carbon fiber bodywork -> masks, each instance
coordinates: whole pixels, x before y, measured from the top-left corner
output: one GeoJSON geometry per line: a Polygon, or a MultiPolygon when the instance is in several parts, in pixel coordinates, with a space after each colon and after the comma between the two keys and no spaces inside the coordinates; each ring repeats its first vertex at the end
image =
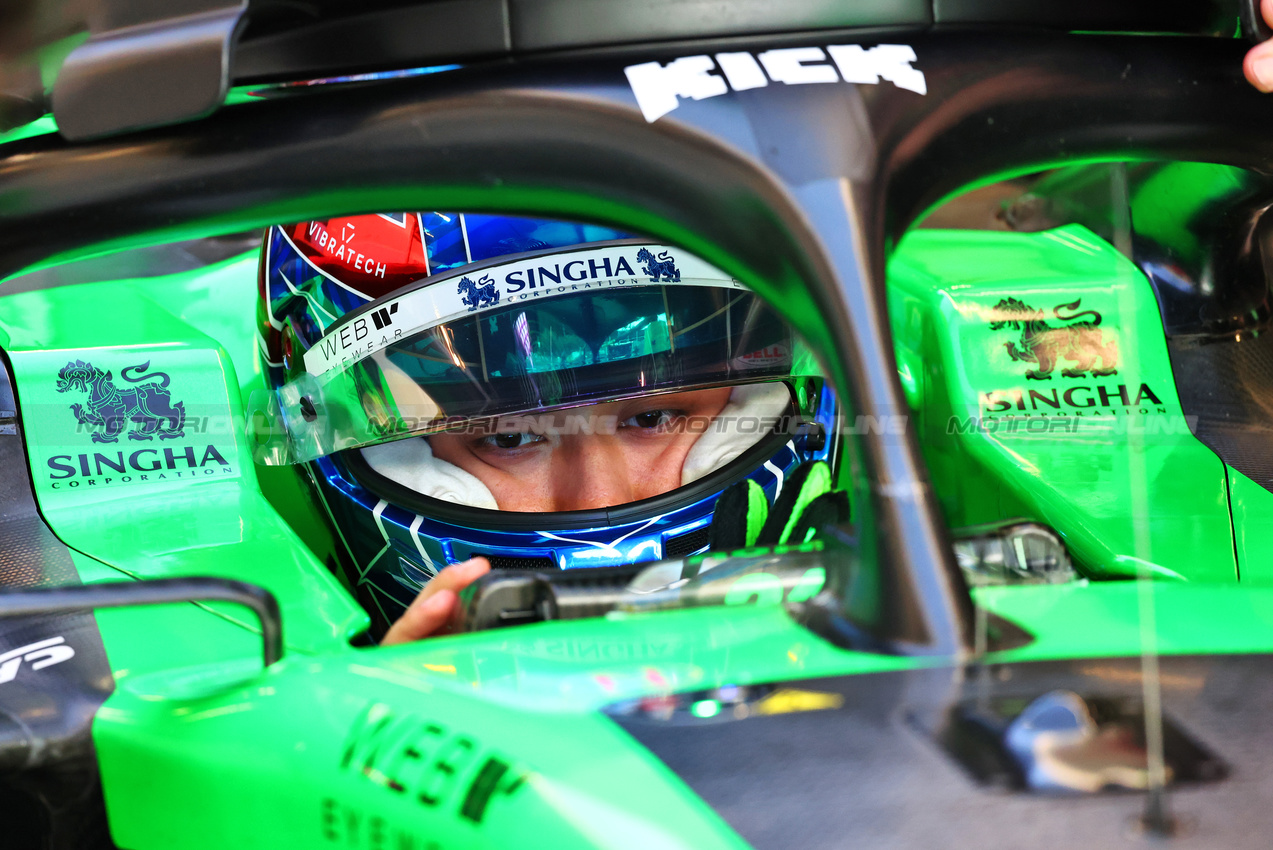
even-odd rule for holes
{"type": "Polygon", "coordinates": [[[1212,448],[1222,460],[1266,489],[1273,490],[1273,457],[1267,452],[1273,438],[1273,333],[1233,335],[1227,339],[1197,340],[1169,340],[1169,350],[1183,409],[1186,415],[1194,418],[1193,430],[1198,439],[1212,448]]]}
{"type": "MultiPolygon", "coordinates": [[[[952,720],[969,707],[1027,703],[1062,688],[1088,699],[1139,704],[1143,690],[1138,657],[929,669],[772,683],[768,712],[763,699],[738,712],[726,704],[720,714],[700,720],[686,713],[660,721],[656,711],[608,710],[621,726],[671,768],[758,850],[773,848],[898,847],[1019,848],[1024,825],[1066,847],[1123,847],[1138,831],[1145,798],[1115,789],[1066,797],[1025,791],[1010,778],[987,784],[967,764],[996,757],[989,732],[981,742],[966,743],[963,763],[950,752],[952,720]],[[784,692],[804,695],[773,701],[784,692]]],[[[1273,696],[1268,656],[1170,657],[1161,668],[1170,767],[1173,740],[1179,752],[1193,746],[1214,754],[1203,771],[1178,770],[1171,810],[1178,830],[1172,848],[1258,848],[1266,846],[1263,802],[1273,790],[1265,707],[1273,696]]]]}
{"type": "MultiPolygon", "coordinates": [[[[0,775],[7,790],[0,794],[0,816],[17,847],[43,834],[48,850],[110,846],[90,728],[96,712],[115,686],[94,616],[89,612],[52,616],[0,619],[0,775]]],[[[6,483],[0,490],[0,586],[11,588],[49,587],[80,583],[69,549],[51,533],[39,514],[32,491],[13,386],[4,357],[0,351],[0,480],[6,483]]]]}

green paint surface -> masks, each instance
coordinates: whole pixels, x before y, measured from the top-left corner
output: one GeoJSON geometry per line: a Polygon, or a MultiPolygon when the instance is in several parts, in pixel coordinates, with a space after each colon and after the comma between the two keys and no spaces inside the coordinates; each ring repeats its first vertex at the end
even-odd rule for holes
{"type": "MultiPolygon", "coordinates": [[[[193,273],[0,296],[0,342],[13,362],[39,504],[52,529],[70,546],[85,582],[190,574],[219,575],[264,584],[282,603],[287,651],[282,663],[263,671],[254,622],[232,606],[175,605],[97,613],[117,687],[93,724],[113,839],[131,850],[244,847],[351,848],[505,847],[533,840],[540,846],[734,848],[746,846],[695,794],[599,711],[604,706],[720,687],[873,673],[953,660],[902,658],[839,649],[793,621],[772,594],[749,593],[752,604],[559,622],[443,638],[392,648],[354,649],[347,641],[367,620],[316,553],[326,547],[301,482],[253,467],[242,433],[242,395],[261,385],[255,338],[255,259],[248,255],[193,273]],[[120,387],[122,369],[143,363],[170,375],[169,394],[202,424],[176,440],[95,442],[70,409],[85,393],[57,391],[58,372],[77,359],[108,369],[120,387]],[[218,447],[214,474],[130,480],[97,462],[144,449],[202,460],[209,444],[218,447]],[[53,458],[77,473],[60,479],[53,458]]],[[[976,602],[1032,632],[1030,645],[994,657],[1001,661],[1134,656],[1142,652],[1141,594],[1149,593],[1157,615],[1156,645],[1165,653],[1266,652],[1273,649],[1273,588],[1261,586],[1270,494],[1224,466],[1184,428],[1149,284],[1120,255],[1079,227],[1039,234],[913,233],[892,263],[890,300],[900,373],[947,517],[956,525],[1024,515],[1058,528],[1087,576],[1126,575],[1140,568],[1189,581],[1090,581],[1061,586],[979,589],[976,602]],[[989,328],[1006,297],[1043,311],[1050,328],[1075,324],[1053,316],[1058,305],[1082,302],[1063,314],[1098,311],[1100,343],[1117,343],[1116,375],[1064,377],[1064,361],[1045,380],[1024,377],[1041,364],[1013,359],[1004,344],[1023,346],[1021,328],[989,328]],[[1016,422],[1058,422],[1064,392],[1097,406],[1145,384],[1158,399],[1148,411],[1084,418],[1078,430],[948,430],[948,422],[1003,415],[1005,400],[1016,422]],[[1163,423],[1137,431],[1120,423],[1163,423]],[[1054,408],[1030,394],[1057,398],[1054,408]]],[[[697,720],[723,722],[704,708],[697,720]]]]}
{"type": "MultiPolygon", "coordinates": [[[[1145,277],[1110,246],[1078,225],[1037,233],[918,230],[905,237],[890,265],[890,309],[899,370],[934,483],[950,524],[957,527],[1021,516],[1048,524],[1061,533],[1081,570],[1089,577],[1135,575],[1142,562],[1153,572],[1175,574],[1192,581],[1236,581],[1237,575],[1223,463],[1190,433],[1178,399],[1154,295],[1145,277]],[[1019,319],[1027,313],[1034,317],[1032,328],[1019,319]]],[[[1273,512],[1273,497],[1265,493],[1256,512],[1273,512]]]]}
{"type": "MultiPolygon", "coordinates": [[[[366,616],[263,496],[244,435],[239,366],[249,389],[257,378],[253,319],[256,293],[254,261],[238,260],[179,275],[50,289],[0,297],[0,330],[13,368],[37,498],[49,527],[72,549],[117,570],[118,577],[153,578],[178,575],[210,575],[255,582],[269,587],[281,600],[289,648],[310,652],[344,646],[348,637],[365,627],[366,616]],[[158,377],[129,382],[122,370],[149,363],[146,374],[168,374],[167,403],[185,405],[184,435],[175,439],[132,439],[130,421],[112,443],[93,440],[107,436],[104,426],[78,422],[71,405],[91,406],[88,393],[74,387],[59,393],[59,373],[78,362],[109,372],[115,390],[162,382],[158,377]]],[[[256,630],[246,612],[218,604],[210,607],[256,630]]],[[[189,606],[195,620],[221,618],[189,606]]]]}
{"type": "MultiPolygon", "coordinates": [[[[116,841],[128,847],[203,848],[232,845],[287,847],[375,847],[369,829],[446,847],[518,847],[534,834],[536,847],[741,847],[743,843],[686,786],[597,710],[603,705],[725,685],[810,679],[834,675],[863,675],[949,660],[890,657],[837,649],[794,623],[780,607],[757,605],[599,618],[436,639],[417,644],[290,659],[257,674],[219,664],[126,678],[100,715],[95,734],[116,841]],[[491,759],[509,767],[475,823],[463,810],[491,759]]],[[[976,596],[988,609],[1028,625],[1037,635],[1032,645],[992,657],[997,662],[1086,657],[1097,672],[1102,658],[1140,654],[1139,588],[1135,582],[1093,582],[1067,586],[982,589],[976,596]]],[[[1155,581],[1150,588],[1159,623],[1156,643],[1166,654],[1273,650],[1273,589],[1155,581]]],[[[696,722],[721,722],[702,711],[696,722]]]]}

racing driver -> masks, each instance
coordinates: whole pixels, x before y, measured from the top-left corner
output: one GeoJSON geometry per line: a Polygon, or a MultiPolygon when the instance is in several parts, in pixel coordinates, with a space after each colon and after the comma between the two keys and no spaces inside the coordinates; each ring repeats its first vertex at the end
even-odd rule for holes
{"type": "Polygon", "coordinates": [[[265,414],[274,427],[257,454],[264,463],[306,463],[357,570],[348,577],[386,644],[444,632],[459,616],[458,592],[493,567],[583,569],[683,556],[706,548],[717,497],[730,485],[745,485],[753,502],[772,499],[803,463],[834,460],[835,400],[808,352],[789,326],[740,283],[684,251],[599,226],[505,216],[411,212],[350,216],[269,228],[262,249],[260,327],[273,395],[265,414]]]}

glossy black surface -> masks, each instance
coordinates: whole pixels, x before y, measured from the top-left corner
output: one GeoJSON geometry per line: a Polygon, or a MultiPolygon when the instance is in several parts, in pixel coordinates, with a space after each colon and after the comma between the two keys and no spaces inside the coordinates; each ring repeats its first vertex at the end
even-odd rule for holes
{"type": "Polygon", "coordinates": [[[1068,689],[1100,706],[1137,706],[1141,696],[1140,659],[1102,659],[934,669],[773,683],[762,686],[736,719],[731,705],[704,719],[657,704],[612,706],[611,717],[680,776],[755,848],[935,847],[1019,850],[1023,847],[1109,848],[1155,846],[1178,848],[1260,848],[1266,846],[1273,816],[1266,802],[1273,793],[1273,734],[1264,718],[1273,692],[1273,658],[1252,655],[1161,658],[1161,681],[1170,748],[1190,756],[1171,792],[1168,809],[1180,831],[1165,844],[1152,843],[1136,826],[1145,806],[1145,795],[1111,788],[1099,793],[1064,796],[1024,792],[1011,781],[994,785],[947,749],[952,715],[982,705],[989,711],[1014,701],[1023,705],[1055,689],[1068,689]]]}
{"type": "MultiPolygon", "coordinates": [[[[284,3],[277,0],[174,0],[162,4],[129,0],[92,0],[83,4],[47,4],[38,22],[26,20],[34,41],[42,30],[68,34],[86,26],[91,35],[64,63],[55,87],[54,108],[65,136],[80,139],[194,119],[221,104],[229,81],[299,80],[362,72],[475,61],[620,45],[847,29],[904,32],[925,28],[970,26],[1069,31],[1138,32],[1231,35],[1242,6],[1246,29],[1260,25],[1249,0],[1119,0],[1074,0],[1068,3],[1022,3],[1011,0],[885,0],[868,3],[846,3],[833,0],[735,0],[725,13],[717,0],[445,0],[369,0],[356,4],[317,0],[284,3]]],[[[30,111],[23,103],[44,104],[39,84],[23,83],[23,73],[34,66],[24,59],[0,83],[8,97],[8,127],[30,111]]],[[[22,25],[22,13],[10,16],[22,25]]]]}
{"type": "Polygon", "coordinates": [[[146,15],[118,15],[117,27],[93,32],[88,40],[74,49],[62,65],[53,88],[52,109],[60,131],[68,139],[82,139],[193,119],[211,112],[224,101],[231,75],[230,60],[232,42],[239,29],[245,0],[227,0],[223,5],[203,0],[174,0],[167,14],[174,16],[151,22],[146,15]]]}
{"type": "Polygon", "coordinates": [[[1263,42],[1273,36],[1273,30],[1265,21],[1262,14],[1260,0],[1239,0],[1239,16],[1243,35],[1249,42],[1256,43],[1263,42]]]}
{"type": "Polygon", "coordinates": [[[264,3],[249,4],[249,27],[238,45],[234,64],[236,80],[293,79],[388,68],[430,65],[576,49],[595,49],[618,45],[766,35],[807,31],[872,27],[914,31],[925,27],[970,25],[1092,31],[1162,32],[1231,35],[1237,14],[1236,2],[1180,0],[1168,2],[1089,0],[1064,3],[1023,3],[1012,0],[886,0],[852,3],[829,0],[746,0],[729,4],[727,12],[716,0],[493,0],[437,0],[433,2],[359,4],[312,2],[290,14],[264,3]]]}
{"type": "Polygon", "coordinates": [[[1273,491],[1273,462],[1269,450],[1273,436],[1273,423],[1269,416],[1269,399],[1273,397],[1273,334],[1265,333],[1205,344],[1168,340],[1168,348],[1182,409],[1195,436],[1217,454],[1221,460],[1267,490],[1273,491]]]}

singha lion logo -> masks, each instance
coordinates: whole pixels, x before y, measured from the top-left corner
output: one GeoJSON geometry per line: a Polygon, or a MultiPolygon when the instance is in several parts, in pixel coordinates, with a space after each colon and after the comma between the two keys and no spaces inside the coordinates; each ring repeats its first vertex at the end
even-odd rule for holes
{"type": "Polygon", "coordinates": [[[644,271],[649,276],[652,283],[659,283],[661,278],[663,282],[680,282],[681,275],[675,264],[674,260],[667,251],[661,252],[657,258],[647,248],[641,248],[637,254],[638,263],[644,263],[644,271]]]}
{"type": "Polygon", "coordinates": [[[121,378],[133,386],[117,387],[111,372],[98,369],[88,362],[77,360],[67,364],[59,373],[57,387],[59,393],[73,391],[89,393],[85,404],[72,404],[71,408],[78,422],[93,427],[91,438],[94,443],[115,443],[130,421],[135,425],[128,433],[129,440],[148,441],[157,436],[162,440],[184,438],[185,411],[183,402],[171,403],[170,376],[162,372],[143,374],[150,366],[150,361],[121,369],[121,378]]]}
{"type": "Polygon", "coordinates": [[[1035,380],[1048,380],[1061,360],[1073,361],[1075,365],[1060,372],[1064,377],[1081,378],[1090,373],[1093,377],[1117,374],[1118,354],[1116,341],[1105,342],[1103,332],[1099,329],[1101,314],[1093,309],[1062,316],[1061,310],[1073,311],[1078,309],[1082,299],[1055,307],[1052,313],[1062,321],[1072,321],[1088,314],[1095,318],[1059,327],[1050,327],[1044,319],[1044,313],[1015,298],[1004,298],[993,307],[994,320],[989,323],[990,330],[1009,328],[1021,331],[1019,344],[1011,341],[1003,343],[1012,360],[1036,363],[1039,368],[1026,370],[1025,378],[1035,380]]]}
{"type": "Polygon", "coordinates": [[[461,302],[467,306],[469,312],[473,312],[482,307],[496,306],[499,302],[500,294],[496,287],[495,283],[488,275],[484,275],[476,284],[467,276],[460,280],[457,287],[457,294],[468,293],[461,298],[461,302]]]}

